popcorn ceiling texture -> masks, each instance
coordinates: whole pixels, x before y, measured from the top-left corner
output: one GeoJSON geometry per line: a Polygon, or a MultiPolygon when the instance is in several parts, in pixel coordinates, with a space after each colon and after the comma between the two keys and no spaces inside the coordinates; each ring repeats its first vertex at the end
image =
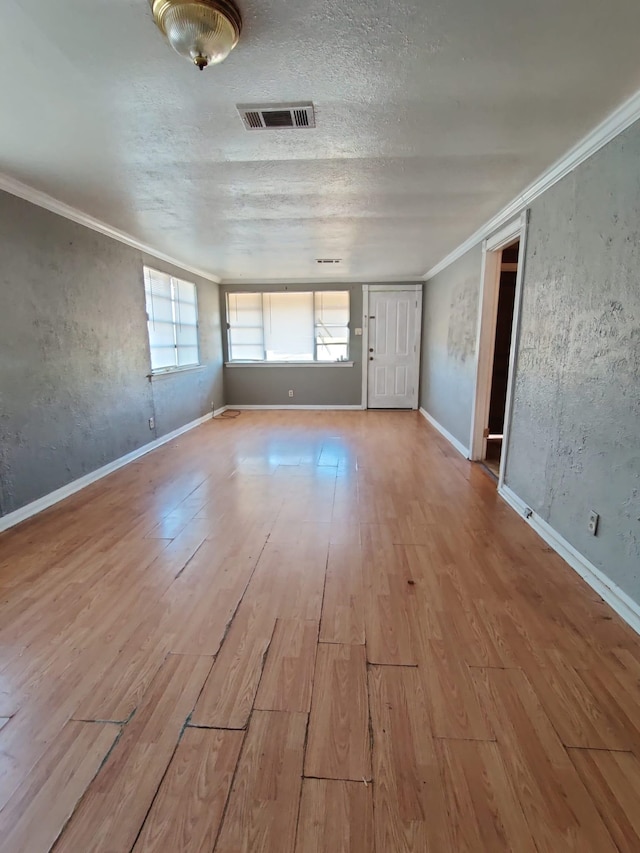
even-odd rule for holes
{"type": "Polygon", "coordinates": [[[362,282],[422,275],[455,248],[639,87],[640,4],[631,0],[482,0],[239,0],[245,24],[239,44],[224,63],[201,74],[166,44],[152,21],[147,0],[12,0],[3,3],[0,33],[0,79],[12,81],[0,90],[0,169],[128,233],[172,257],[228,279],[255,280],[326,276],[313,262],[315,257],[341,257],[344,263],[330,275],[358,277],[362,282]],[[235,104],[310,101],[316,105],[318,125],[315,130],[246,132],[235,104]],[[25,61],[25,53],[47,61],[25,61]]]}

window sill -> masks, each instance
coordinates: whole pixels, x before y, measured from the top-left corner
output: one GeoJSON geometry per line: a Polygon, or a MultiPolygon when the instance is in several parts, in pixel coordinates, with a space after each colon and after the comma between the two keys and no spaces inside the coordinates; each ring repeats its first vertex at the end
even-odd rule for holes
{"type": "Polygon", "coordinates": [[[198,365],[191,365],[182,367],[172,368],[152,373],[147,375],[150,381],[154,381],[158,379],[161,379],[179,374],[204,370],[207,365],[203,364],[198,365]]]}
{"type": "Polygon", "coordinates": [[[310,361],[295,362],[291,361],[234,361],[232,362],[225,362],[225,368],[238,368],[257,367],[261,368],[270,367],[303,367],[318,368],[327,367],[331,368],[354,367],[354,361],[340,361],[332,362],[310,361]]]}

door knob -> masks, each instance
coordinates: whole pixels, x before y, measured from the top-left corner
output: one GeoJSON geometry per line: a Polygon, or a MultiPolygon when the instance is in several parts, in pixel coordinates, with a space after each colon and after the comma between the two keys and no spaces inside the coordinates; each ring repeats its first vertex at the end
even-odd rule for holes
{"type": "Polygon", "coordinates": [[[369,360],[372,360],[370,361],[374,360],[373,356],[371,356],[370,355],[369,360]]]}

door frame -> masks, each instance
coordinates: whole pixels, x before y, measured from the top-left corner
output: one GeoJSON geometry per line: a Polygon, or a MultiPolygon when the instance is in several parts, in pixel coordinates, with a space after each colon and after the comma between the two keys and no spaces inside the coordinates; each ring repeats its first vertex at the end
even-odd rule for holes
{"type": "Polygon", "coordinates": [[[412,397],[412,410],[417,410],[419,402],[420,372],[420,351],[422,327],[422,315],[423,283],[409,283],[400,285],[388,284],[362,284],[363,303],[362,352],[362,376],[361,409],[368,409],[369,341],[369,292],[389,291],[396,292],[408,291],[416,294],[416,320],[414,344],[414,367],[415,385],[412,397]]]}
{"type": "Polygon", "coordinates": [[[501,252],[505,248],[519,239],[519,250],[509,363],[504,423],[498,489],[503,487],[508,449],[508,438],[512,414],[516,359],[519,343],[522,291],[529,213],[527,209],[516,219],[483,241],[482,252],[481,280],[476,352],[476,372],[470,441],[471,461],[482,461],[486,455],[486,439],[484,435],[485,424],[488,423],[495,342],[498,302],[501,272],[501,252]]]}

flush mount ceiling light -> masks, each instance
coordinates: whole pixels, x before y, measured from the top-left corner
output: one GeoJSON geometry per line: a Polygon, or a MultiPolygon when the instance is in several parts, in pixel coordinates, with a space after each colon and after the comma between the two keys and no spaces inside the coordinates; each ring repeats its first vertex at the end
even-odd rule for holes
{"type": "Polygon", "coordinates": [[[231,0],[150,0],[154,19],[157,25],[166,36],[170,44],[178,53],[191,61],[201,70],[210,65],[222,62],[236,45],[240,35],[242,24],[240,12],[231,0]]]}

